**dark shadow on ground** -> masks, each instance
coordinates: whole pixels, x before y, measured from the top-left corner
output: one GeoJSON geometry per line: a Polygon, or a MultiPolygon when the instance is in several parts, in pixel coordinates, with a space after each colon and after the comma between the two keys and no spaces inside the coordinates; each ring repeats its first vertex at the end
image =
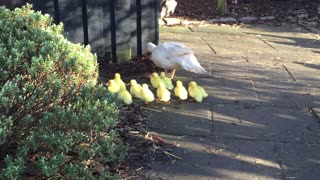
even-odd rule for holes
{"type": "Polygon", "coordinates": [[[314,69],[320,70],[320,65],[307,63],[295,62],[295,64],[303,65],[303,66],[314,69]]]}
{"type": "Polygon", "coordinates": [[[320,54],[320,51],[316,51],[314,50],[311,52],[315,53],[320,54]]]}
{"type": "MultiPolygon", "coordinates": [[[[316,49],[320,48],[320,41],[313,38],[303,38],[284,36],[280,36],[268,34],[260,34],[250,33],[248,34],[258,35],[262,37],[271,37],[285,39],[290,41],[291,42],[285,41],[271,41],[269,42],[280,44],[291,46],[309,48],[316,49]]],[[[268,28],[268,26],[265,26],[263,29],[267,30],[268,28]]],[[[297,32],[301,33],[301,31],[294,31],[294,30],[290,32],[297,32]]],[[[274,32],[274,29],[270,29],[269,31],[274,32]]]]}

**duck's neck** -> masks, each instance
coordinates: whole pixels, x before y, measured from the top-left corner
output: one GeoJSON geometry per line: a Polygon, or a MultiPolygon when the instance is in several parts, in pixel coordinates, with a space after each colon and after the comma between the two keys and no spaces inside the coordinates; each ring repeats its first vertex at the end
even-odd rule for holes
{"type": "Polygon", "coordinates": [[[150,43],[148,48],[150,49],[148,49],[150,53],[151,52],[153,51],[155,47],[157,47],[155,44],[151,43],[150,43]]]}

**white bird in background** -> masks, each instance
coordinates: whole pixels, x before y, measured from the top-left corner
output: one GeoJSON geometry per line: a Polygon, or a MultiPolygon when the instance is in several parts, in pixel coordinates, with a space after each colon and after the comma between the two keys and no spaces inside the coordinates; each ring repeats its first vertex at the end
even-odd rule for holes
{"type": "Polygon", "coordinates": [[[165,17],[169,17],[172,13],[173,14],[177,5],[177,2],[174,0],[162,0],[162,2],[160,4],[161,9],[161,13],[160,15],[161,19],[165,17]]]}
{"type": "Polygon", "coordinates": [[[157,46],[149,41],[146,46],[144,50],[146,51],[144,52],[151,52],[151,59],[154,63],[157,66],[164,69],[166,73],[167,76],[172,79],[174,76],[176,69],[183,69],[187,71],[196,73],[201,74],[209,74],[200,64],[191,49],[185,46],[184,44],[176,42],[167,42],[161,43],[157,46]],[[168,74],[168,70],[172,70],[172,73],[168,74]]]}

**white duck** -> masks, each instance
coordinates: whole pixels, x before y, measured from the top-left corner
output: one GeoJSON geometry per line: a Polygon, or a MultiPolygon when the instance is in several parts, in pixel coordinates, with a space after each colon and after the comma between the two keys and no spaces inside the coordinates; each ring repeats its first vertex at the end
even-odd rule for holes
{"type": "Polygon", "coordinates": [[[176,69],[181,69],[181,68],[187,71],[188,71],[201,74],[208,74],[208,73],[200,64],[191,49],[185,46],[184,44],[176,42],[167,42],[161,43],[157,46],[149,41],[146,46],[144,50],[151,53],[151,60],[159,67],[164,69],[168,77],[172,79],[174,76],[176,69]],[[172,74],[168,75],[168,70],[172,70],[172,74]]]}
{"type": "Polygon", "coordinates": [[[176,0],[162,0],[161,4],[160,2],[161,12],[160,16],[161,18],[168,17],[172,14],[173,14],[177,5],[177,4],[176,0]]]}

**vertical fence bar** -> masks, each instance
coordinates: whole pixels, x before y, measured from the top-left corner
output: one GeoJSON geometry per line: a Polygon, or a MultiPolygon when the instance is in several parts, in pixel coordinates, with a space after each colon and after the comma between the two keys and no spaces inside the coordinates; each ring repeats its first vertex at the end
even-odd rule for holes
{"type": "MultiPolygon", "coordinates": [[[[59,4],[58,0],[53,0],[53,5],[54,9],[53,13],[54,11],[54,20],[55,24],[58,24],[60,21],[60,15],[59,8],[59,4]]],[[[40,4],[42,3],[37,3],[40,4]]]]}
{"type": "Polygon", "coordinates": [[[86,0],[82,0],[81,7],[82,5],[82,14],[83,30],[84,42],[82,42],[86,45],[90,44],[89,43],[88,25],[88,21],[87,8],[87,4],[86,0]]]}
{"type": "Polygon", "coordinates": [[[47,13],[54,17],[54,22],[57,23],[63,22],[66,37],[71,41],[75,43],[91,44],[93,52],[97,53],[99,57],[104,57],[108,59],[112,59],[112,62],[115,63],[128,60],[134,56],[138,56],[142,55],[142,50],[145,44],[150,41],[156,43],[159,41],[158,16],[158,4],[159,0],[83,0],[49,0],[45,1],[41,0],[11,0],[13,1],[0,0],[0,5],[6,4],[12,8],[18,7],[27,2],[33,4],[35,10],[40,10],[44,13],[47,13]]]}
{"type": "Polygon", "coordinates": [[[151,10],[153,11],[154,17],[154,27],[152,31],[153,31],[154,35],[154,41],[157,45],[159,42],[159,20],[158,22],[159,17],[159,13],[158,9],[160,8],[159,5],[160,2],[158,0],[154,0],[154,2],[153,6],[151,10]]]}
{"type": "Polygon", "coordinates": [[[138,55],[142,55],[142,28],[141,19],[142,15],[141,12],[142,14],[141,0],[136,0],[136,12],[137,16],[136,21],[137,30],[136,28],[137,34],[137,53],[138,55]]]}

